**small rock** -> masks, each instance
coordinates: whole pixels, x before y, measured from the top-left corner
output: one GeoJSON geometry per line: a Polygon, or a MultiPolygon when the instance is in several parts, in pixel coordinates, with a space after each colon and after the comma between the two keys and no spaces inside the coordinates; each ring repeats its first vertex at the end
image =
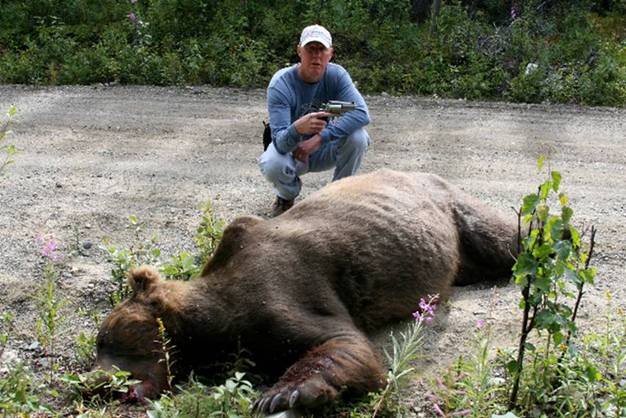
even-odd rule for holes
{"type": "Polygon", "coordinates": [[[93,245],[94,244],[90,241],[87,240],[82,243],[82,247],[87,250],[91,249],[93,245]]]}
{"type": "Polygon", "coordinates": [[[41,347],[39,343],[40,342],[34,341],[26,348],[29,351],[36,351],[40,350],[41,347]]]}
{"type": "Polygon", "coordinates": [[[0,357],[0,375],[4,374],[14,368],[20,361],[19,355],[18,355],[17,351],[10,349],[5,349],[0,357]]]}
{"type": "Polygon", "coordinates": [[[501,386],[505,384],[506,382],[507,381],[503,378],[499,377],[494,377],[490,379],[490,384],[493,386],[501,386]]]}
{"type": "Polygon", "coordinates": [[[539,65],[535,63],[528,63],[525,69],[525,75],[529,75],[533,73],[538,69],[539,65]]]}

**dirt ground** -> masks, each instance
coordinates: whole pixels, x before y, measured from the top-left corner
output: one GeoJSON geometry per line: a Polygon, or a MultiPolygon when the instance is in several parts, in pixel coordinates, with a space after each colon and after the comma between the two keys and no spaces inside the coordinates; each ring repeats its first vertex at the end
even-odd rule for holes
{"type": "MultiPolygon", "coordinates": [[[[0,86],[0,109],[3,113],[12,103],[19,109],[8,141],[20,148],[15,162],[0,174],[0,310],[15,312],[18,323],[8,347],[13,356],[29,360],[37,349],[33,292],[42,281],[42,261],[36,238],[39,234],[55,236],[66,255],[59,283],[63,295],[72,303],[65,310],[58,354],[72,358],[74,339],[80,329],[95,332],[90,321],[77,313],[79,307],[107,310],[106,294],[111,290],[110,271],[102,245],[106,239],[124,248],[134,241],[128,218],[132,214],[145,223],[146,232],[157,236],[164,254],[194,249],[193,238],[204,202],[211,200],[218,216],[230,220],[241,214],[266,214],[274,196],[257,169],[256,158],[261,152],[262,120],[267,119],[262,89],[252,91],[206,88],[168,88],[105,86],[40,88],[21,86],[0,86]],[[82,254],[69,254],[79,246],[82,254]]],[[[523,195],[532,192],[544,177],[535,171],[538,154],[547,154],[550,167],[563,173],[563,190],[569,195],[577,227],[597,226],[596,253],[592,263],[598,268],[597,284],[583,300],[581,320],[589,325],[606,309],[605,291],[611,291],[614,305],[626,306],[626,278],[623,270],[626,259],[626,109],[471,102],[384,95],[366,98],[373,121],[369,128],[372,143],[361,171],[368,172],[382,167],[439,174],[493,205],[511,212],[523,195]]],[[[493,325],[498,345],[511,348],[518,331],[518,290],[512,285],[492,289],[481,286],[458,288],[429,334],[422,370],[428,372],[444,366],[465,350],[472,339],[477,319],[485,319],[493,325]]],[[[331,173],[305,175],[303,196],[327,184],[331,173]]]]}

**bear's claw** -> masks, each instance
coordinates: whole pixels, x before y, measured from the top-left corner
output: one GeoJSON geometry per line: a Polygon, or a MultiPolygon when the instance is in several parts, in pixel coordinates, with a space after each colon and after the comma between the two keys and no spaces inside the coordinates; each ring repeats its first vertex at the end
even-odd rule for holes
{"type": "Polygon", "coordinates": [[[289,408],[293,408],[297,401],[298,401],[299,395],[300,394],[298,390],[294,390],[289,397],[289,408]]]}
{"type": "Polygon", "coordinates": [[[257,413],[270,413],[270,414],[295,407],[299,399],[300,393],[297,389],[292,392],[288,391],[283,391],[273,394],[269,393],[257,400],[253,405],[253,410],[257,413]]]}
{"type": "Polygon", "coordinates": [[[269,407],[269,412],[272,413],[274,412],[276,408],[283,399],[283,393],[279,393],[275,395],[274,396],[271,401],[269,407]]]}

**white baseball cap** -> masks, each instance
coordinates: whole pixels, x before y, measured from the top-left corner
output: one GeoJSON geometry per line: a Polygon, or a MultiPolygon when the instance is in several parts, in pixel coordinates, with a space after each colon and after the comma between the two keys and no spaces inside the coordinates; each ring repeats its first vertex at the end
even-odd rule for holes
{"type": "Polygon", "coordinates": [[[332,45],[332,39],[331,35],[328,30],[323,27],[319,25],[311,25],[303,29],[300,39],[300,46],[304,46],[311,42],[318,42],[326,48],[330,48],[332,45]]]}

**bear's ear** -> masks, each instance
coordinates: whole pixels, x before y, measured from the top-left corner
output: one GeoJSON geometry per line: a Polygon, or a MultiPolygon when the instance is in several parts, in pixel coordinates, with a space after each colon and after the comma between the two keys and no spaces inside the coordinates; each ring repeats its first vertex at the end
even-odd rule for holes
{"type": "Polygon", "coordinates": [[[142,266],[131,270],[128,275],[128,284],[132,289],[135,294],[141,292],[146,292],[157,283],[160,279],[158,272],[154,268],[146,266],[142,266]]]}

